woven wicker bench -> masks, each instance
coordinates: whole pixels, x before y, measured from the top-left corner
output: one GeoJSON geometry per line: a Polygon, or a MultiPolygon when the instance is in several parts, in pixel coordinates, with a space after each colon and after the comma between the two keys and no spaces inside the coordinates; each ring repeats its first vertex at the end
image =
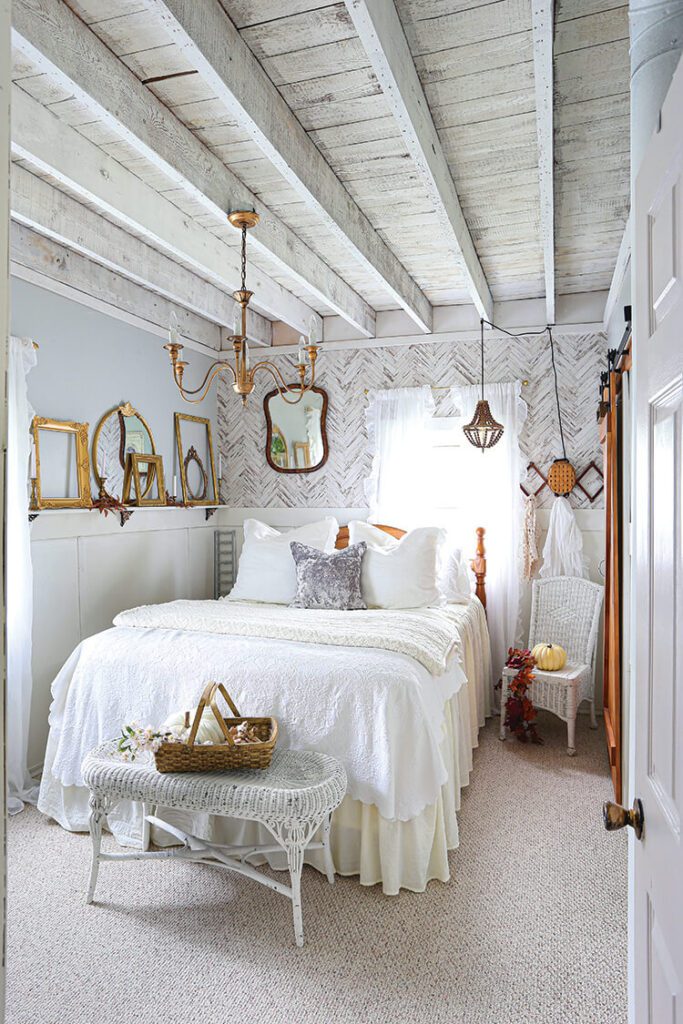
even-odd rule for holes
{"type": "Polygon", "coordinates": [[[90,790],[90,830],[93,848],[87,903],[93,902],[100,861],[173,858],[217,865],[260,882],[292,900],[295,938],[298,946],[304,945],[300,883],[305,849],[322,849],[328,881],[334,883],[334,868],[329,842],[331,812],[341,803],[347,786],[344,768],[335,758],[315,752],[276,750],[270,768],[260,771],[189,774],[159,774],[151,756],[132,762],[123,761],[113,740],[94,749],[83,761],[83,777],[90,790]],[[265,826],[277,842],[271,845],[249,846],[221,846],[184,832],[153,815],[156,807],[201,812],[257,822],[265,826]],[[143,830],[140,850],[112,853],[101,852],[102,829],[106,815],[116,802],[124,800],[139,801],[143,806],[143,830]],[[291,887],[257,870],[248,860],[253,856],[283,849],[287,856],[291,887]],[[164,829],[182,845],[161,850],[149,850],[151,824],[164,829]],[[319,841],[312,841],[319,828],[322,832],[319,841]]]}

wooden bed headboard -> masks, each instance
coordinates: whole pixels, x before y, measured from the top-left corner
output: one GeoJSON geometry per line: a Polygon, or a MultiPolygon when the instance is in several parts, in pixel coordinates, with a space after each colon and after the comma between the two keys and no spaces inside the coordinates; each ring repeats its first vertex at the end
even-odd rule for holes
{"type": "MultiPolygon", "coordinates": [[[[486,574],[486,555],[484,543],[485,528],[480,527],[476,529],[477,541],[475,556],[470,564],[472,570],[475,576],[475,594],[486,609],[486,588],[485,584],[486,574]]],[[[349,533],[348,526],[342,526],[338,532],[335,545],[337,549],[346,548],[349,544],[349,533]]],[[[398,540],[405,535],[406,531],[398,528],[382,524],[371,524],[398,540]]]]}
{"type": "MultiPolygon", "coordinates": [[[[338,550],[348,547],[349,543],[349,531],[348,526],[341,526],[337,535],[335,546],[338,550]]],[[[401,538],[405,535],[406,531],[401,529],[385,525],[377,524],[372,524],[376,528],[384,532],[397,539],[401,538]]]]}

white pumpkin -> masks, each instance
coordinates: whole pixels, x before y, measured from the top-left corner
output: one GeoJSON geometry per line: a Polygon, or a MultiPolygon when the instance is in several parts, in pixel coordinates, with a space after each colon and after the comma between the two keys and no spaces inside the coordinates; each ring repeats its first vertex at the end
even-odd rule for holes
{"type": "Polygon", "coordinates": [[[531,652],[539,669],[546,671],[557,671],[563,668],[566,663],[567,657],[566,651],[559,644],[545,643],[540,643],[535,645],[531,652]]]}
{"type": "MultiPolygon", "coordinates": [[[[211,708],[204,708],[196,737],[196,742],[201,743],[209,742],[218,744],[224,741],[224,736],[211,708]]],[[[162,727],[168,729],[177,728],[183,728],[185,724],[185,712],[176,712],[169,716],[164,723],[162,727]]],[[[190,727],[194,721],[197,709],[193,708],[189,713],[190,727]]]]}

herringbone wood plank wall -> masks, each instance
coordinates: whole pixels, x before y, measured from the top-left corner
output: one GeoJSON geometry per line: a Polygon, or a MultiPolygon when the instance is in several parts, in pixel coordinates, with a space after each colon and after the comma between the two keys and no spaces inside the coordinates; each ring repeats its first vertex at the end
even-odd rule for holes
{"type": "MultiPolygon", "coordinates": [[[[446,385],[478,382],[480,357],[478,341],[364,349],[323,351],[318,361],[319,383],[329,394],[328,423],[329,459],[321,471],[303,475],[282,475],[269,468],[264,453],[266,432],[262,398],[271,387],[264,375],[245,409],[224,378],[220,383],[218,401],[218,441],[223,458],[222,502],[233,507],[365,507],[364,483],[369,471],[365,417],[367,399],[363,390],[427,384],[446,385]]],[[[529,380],[522,394],[528,405],[528,417],[520,440],[526,461],[535,461],[546,473],[552,460],[561,454],[548,343],[545,338],[526,336],[516,339],[492,337],[486,340],[486,371],[489,381],[529,380]]],[[[555,347],[568,456],[579,473],[592,459],[601,464],[596,415],[599,375],[605,364],[606,341],[602,334],[556,336],[555,347]]],[[[592,504],[576,489],[569,498],[575,507],[602,507],[602,495],[592,504]]],[[[436,392],[437,415],[452,413],[448,393],[436,392]]],[[[284,373],[294,365],[291,355],[275,356],[284,373]]],[[[546,487],[538,499],[541,507],[550,505],[552,496],[546,487]]],[[[528,482],[538,487],[538,479],[528,482]]],[[[590,479],[592,494],[595,481],[590,479]]]]}

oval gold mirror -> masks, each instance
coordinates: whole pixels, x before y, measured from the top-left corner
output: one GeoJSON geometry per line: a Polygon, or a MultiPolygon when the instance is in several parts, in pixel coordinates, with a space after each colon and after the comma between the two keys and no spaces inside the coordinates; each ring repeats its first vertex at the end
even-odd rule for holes
{"type": "MultiPolygon", "coordinates": [[[[104,487],[107,494],[120,500],[122,496],[126,462],[128,454],[155,455],[156,451],[152,432],[146,421],[129,401],[110,410],[100,419],[94,432],[92,446],[92,458],[94,473],[99,488],[104,487]]],[[[143,497],[147,492],[151,481],[147,481],[145,472],[142,476],[143,497]]]]}
{"type": "Polygon", "coordinates": [[[313,472],[323,466],[328,456],[328,443],[326,429],[328,397],[323,388],[313,387],[296,404],[285,400],[277,390],[265,395],[264,406],[267,427],[266,448],[266,459],[271,468],[280,473],[300,474],[313,472]]]}

